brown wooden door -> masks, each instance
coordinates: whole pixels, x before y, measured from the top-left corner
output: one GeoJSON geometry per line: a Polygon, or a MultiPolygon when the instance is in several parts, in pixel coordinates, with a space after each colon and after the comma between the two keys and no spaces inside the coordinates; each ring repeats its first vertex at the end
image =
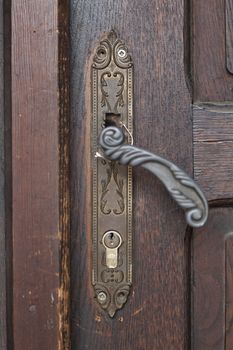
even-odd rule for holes
{"type": "Polygon", "coordinates": [[[4,67],[4,91],[0,90],[1,97],[4,101],[4,110],[0,108],[0,117],[6,132],[0,134],[2,152],[0,182],[5,195],[1,196],[0,227],[0,279],[0,349],[5,350],[69,350],[99,349],[114,350],[230,350],[233,346],[233,271],[233,211],[233,75],[233,16],[231,0],[167,0],[133,0],[129,1],[79,0],[12,0],[1,5],[1,17],[4,21],[4,47],[1,51],[1,73],[4,67]],[[111,318],[100,307],[95,298],[91,282],[92,266],[92,237],[91,132],[90,69],[94,50],[100,39],[114,28],[127,44],[134,61],[134,138],[135,144],[167,158],[182,168],[198,182],[209,202],[210,210],[208,222],[203,228],[193,230],[187,226],[183,213],[154,176],[140,168],[135,169],[133,175],[133,284],[127,304],[111,318]]]}

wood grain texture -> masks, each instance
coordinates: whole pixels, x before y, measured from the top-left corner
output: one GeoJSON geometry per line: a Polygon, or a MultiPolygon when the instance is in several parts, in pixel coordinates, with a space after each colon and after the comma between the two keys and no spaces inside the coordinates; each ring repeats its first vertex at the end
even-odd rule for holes
{"type": "Polygon", "coordinates": [[[195,179],[199,184],[203,190],[208,200],[231,198],[233,197],[233,121],[233,104],[228,104],[224,103],[220,104],[208,103],[210,104],[201,104],[193,106],[193,126],[194,148],[194,175],[195,179]]]}
{"type": "Polygon", "coordinates": [[[4,50],[3,13],[4,10],[3,5],[3,1],[0,1],[0,350],[6,350],[6,249],[5,226],[5,174],[4,170],[5,162],[5,150],[4,143],[5,145],[4,132],[4,72],[4,50]]]}
{"type": "Polygon", "coordinates": [[[133,206],[134,220],[133,224],[134,254],[133,289],[126,306],[111,320],[93,298],[94,294],[91,282],[91,207],[91,153],[90,68],[93,51],[103,34],[114,28],[126,43],[132,53],[135,74],[134,97],[134,134],[135,144],[150,150],[175,162],[192,175],[192,132],[190,114],[190,97],[185,83],[183,41],[183,1],[179,0],[164,2],[158,0],[150,1],[88,1],[76,0],[71,2],[71,92],[72,138],[71,142],[72,194],[72,254],[71,271],[72,307],[72,349],[127,349],[144,350],[179,349],[188,348],[188,338],[186,304],[188,292],[186,274],[186,247],[184,241],[186,226],[182,211],[178,209],[161,184],[151,175],[140,169],[134,170],[134,193],[133,206]]]}
{"type": "Polygon", "coordinates": [[[233,76],[228,72],[226,66],[225,31],[225,0],[196,0],[192,2],[192,21],[193,25],[192,32],[192,50],[193,72],[193,94],[194,101],[229,101],[233,100],[233,91],[232,87],[233,83],[233,76]]]}
{"type": "Polygon", "coordinates": [[[7,349],[13,349],[13,329],[12,325],[13,307],[13,289],[12,276],[13,278],[12,269],[12,127],[11,84],[11,5],[10,1],[4,1],[4,77],[4,146],[5,150],[4,159],[4,169],[5,181],[4,185],[5,189],[5,223],[6,261],[7,279],[6,277],[7,303],[6,307],[7,313],[7,349]]]}
{"type": "Polygon", "coordinates": [[[59,65],[58,69],[59,75],[59,109],[60,113],[59,122],[59,201],[60,205],[59,216],[59,223],[61,239],[61,250],[60,289],[59,295],[60,299],[60,314],[61,350],[70,350],[70,189],[70,149],[69,145],[70,141],[70,136],[69,85],[69,0],[61,0],[59,3],[58,19],[59,37],[59,65]]]}
{"type": "Polygon", "coordinates": [[[225,325],[226,329],[225,334],[225,346],[226,350],[231,349],[233,346],[233,292],[233,240],[232,236],[233,232],[233,227],[231,227],[232,230],[229,238],[228,236],[225,243],[226,255],[225,259],[226,263],[225,278],[226,288],[225,299],[226,307],[225,312],[226,310],[226,321],[225,325]]]}
{"type": "Polygon", "coordinates": [[[227,68],[230,73],[233,73],[233,4],[231,0],[226,0],[226,60],[227,68]]]}
{"type": "Polygon", "coordinates": [[[210,212],[208,223],[205,227],[193,233],[192,252],[193,259],[192,266],[193,271],[192,282],[193,307],[192,350],[231,350],[233,347],[233,309],[232,305],[233,285],[233,263],[232,259],[233,231],[233,208],[213,208],[210,212]]]}
{"type": "Polygon", "coordinates": [[[58,191],[59,181],[58,122],[59,118],[58,71],[58,2],[53,0],[12,0],[12,97],[12,173],[13,207],[12,221],[13,243],[13,336],[14,350],[45,349],[43,350],[59,349],[59,315],[58,299],[60,263],[59,258],[60,239],[59,226],[59,200],[58,191]]]}

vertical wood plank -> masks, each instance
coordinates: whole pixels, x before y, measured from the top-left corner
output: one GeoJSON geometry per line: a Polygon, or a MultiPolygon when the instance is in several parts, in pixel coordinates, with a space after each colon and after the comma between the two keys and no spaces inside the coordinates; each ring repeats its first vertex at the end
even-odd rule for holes
{"type": "Polygon", "coordinates": [[[226,66],[225,29],[225,0],[192,0],[192,21],[193,25],[192,32],[192,50],[193,72],[193,95],[194,101],[231,101],[233,98],[233,92],[232,87],[233,81],[233,77],[227,70],[226,66]]]}
{"type": "Polygon", "coordinates": [[[230,73],[233,73],[233,4],[231,0],[226,0],[226,60],[227,68],[230,73]]]}
{"type": "Polygon", "coordinates": [[[226,253],[226,271],[225,280],[226,292],[225,296],[226,300],[225,299],[226,305],[226,323],[225,344],[225,349],[227,350],[231,350],[233,347],[233,227],[232,225],[232,230],[230,233],[229,238],[228,236],[225,243],[226,253]]]}
{"type": "Polygon", "coordinates": [[[193,261],[192,291],[193,297],[192,350],[231,350],[233,347],[233,329],[232,325],[233,319],[232,304],[233,284],[232,253],[233,231],[233,208],[212,208],[209,217],[207,224],[202,228],[198,230],[194,230],[192,251],[193,261]]]}
{"type": "Polygon", "coordinates": [[[12,228],[13,234],[13,337],[15,350],[30,349],[57,350],[59,345],[59,306],[58,302],[59,284],[59,197],[58,193],[59,183],[59,156],[58,131],[59,109],[58,80],[58,2],[54,0],[12,0],[12,151],[12,180],[13,202],[12,228]]]}
{"type": "Polygon", "coordinates": [[[5,164],[4,145],[5,141],[4,136],[4,130],[5,126],[4,119],[4,61],[4,35],[3,16],[4,12],[3,1],[1,0],[0,3],[0,350],[6,350],[6,251],[5,228],[5,195],[5,174],[4,170],[5,164]]]}
{"type": "Polygon", "coordinates": [[[7,317],[7,349],[13,349],[12,309],[13,294],[12,273],[12,136],[11,91],[11,1],[4,1],[4,77],[4,143],[5,151],[4,164],[5,182],[4,186],[5,198],[5,230],[6,252],[6,291],[7,303],[6,307],[7,317]]]}
{"type": "Polygon", "coordinates": [[[158,350],[165,349],[188,349],[188,332],[186,308],[188,291],[187,284],[187,264],[186,247],[184,241],[186,226],[182,210],[178,209],[163,187],[153,176],[138,168],[134,170],[133,227],[133,285],[132,292],[126,305],[111,319],[99,306],[95,299],[91,282],[91,250],[92,246],[91,217],[91,134],[90,67],[94,48],[104,34],[114,28],[126,43],[133,58],[134,66],[134,138],[135,144],[150,150],[177,163],[191,175],[192,171],[192,130],[190,114],[190,98],[186,83],[184,68],[184,41],[183,37],[184,15],[184,4],[182,0],[169,1],[153,0],[144,1],[138,0],[108,1],[72,0],[71,5],[71,88],[72,144],[71,148],[72,176],[72,259],[71,270],[72,308],[72,348],[77,349],[133,349],[137,350],[148,349],[158,350]]]}
{"type": "Polygon", "coordinates": [[[60,320],[61,342],[61,350],[70,350],[70,189],[70,156],[70,131],[69,88],[70,81],[69,72],[69,39],[69,0],[59,0],[58,26],[59,28],[59,106],[60,113],[59,124],[59,189],[60,211],[60,218],[59,222],[61,238],[61,260],[60,279],[61,283],[60,288],[60,320]]]}

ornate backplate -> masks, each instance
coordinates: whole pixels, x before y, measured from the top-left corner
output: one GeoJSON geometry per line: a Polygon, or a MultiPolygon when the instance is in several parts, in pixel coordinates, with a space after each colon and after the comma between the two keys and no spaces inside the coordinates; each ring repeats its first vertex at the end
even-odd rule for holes
{"type": "Polygon", "coordinates": [[[122,127],[126,134],[132,135],[132,111],[133,103],[132,99],[133,79],[132,61],[127,48],[114,31],[111,31],[105,39],[101,41],[96,49],[92,66],[92,118],[93,182],[93,273],[92,280],[96,298],[101,307],[107,311],[112,318],[117,310],[123,307],[128,297],[132,280],[132,169],[101,157],[98,142],[99,135],[106,126],[115,126],[122,127]]]}

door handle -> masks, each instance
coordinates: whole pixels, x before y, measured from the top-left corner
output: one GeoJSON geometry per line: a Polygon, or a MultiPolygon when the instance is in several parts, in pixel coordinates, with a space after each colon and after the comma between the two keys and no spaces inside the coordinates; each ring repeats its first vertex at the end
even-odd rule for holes
{"type": "Polygon", "coordinates": [[[203,226],[207,219],[208,213],[208,206],[206,198],[199,187],[186,173],[173,163],[159,156],[140,148],[130,145],[124,143],[125,137],[122,129],[114,126],[104,128],[100,134],[99,143],[103,150],[105,156],[112,161],[116,161],[123,165],[135,167],[136,166],[141,166],[149,171],[159,178],[178,205],[184,209],[187,223],[192,227],[199,227],[203,226]]]}
{"type": "Polygon", "coordinates": [[[150,171],[161,180],[174,200],[185,210],[187,223],[193,227],[200,227],[205,223],[208,213],[208,207],[207,202],[202,192],[192,179],[174,164],[154,154],[134,146],[126,144],[124,131],[131,135],[132,142],[133,124],[133,83],[134,79],[133,60],[125,43],[120,39],[114,30],[104,35],[92,54],[91,81],[91,125],[92,135],[91,142],[92,164],[92,281],[95,297],[101,307],[112,317],[126,302],[131,289],[133,272],[133,236],[134,232],[132,216],[133,210],[132,167],[141,166],[150,171]],[[104,158],[100,157],[100,145],[102,149],[104,158]]]}

